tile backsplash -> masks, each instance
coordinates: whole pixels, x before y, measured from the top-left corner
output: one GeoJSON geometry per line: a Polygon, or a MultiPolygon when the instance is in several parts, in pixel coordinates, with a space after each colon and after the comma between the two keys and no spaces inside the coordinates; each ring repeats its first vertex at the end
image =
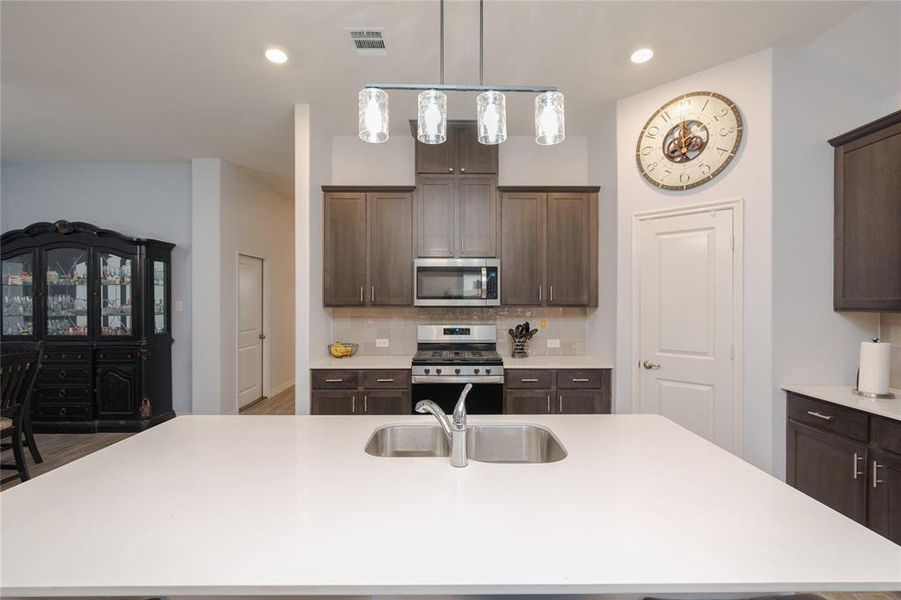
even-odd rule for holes
{"type": "Polygon", "coordinates": [[[528,345],[529,355],[587,355],[587,308],[532,307],[449,308],[419,307],[369,307],[364,308],[332,308],[332,339],[360,344],[359,353],[367,355],[412,355],[416,350],[417,324],[496,324],[498,329],[498,351],[503,357],[512,354],[512,342],[507,330],[527,320],[531,327],[539,329],[528,345]],[[560,348],[547,348],[547,339],[559,339],[560,348]],[[376,346],[376,339],[388,339],[390,344],[387,348],[376,346]]]}
{"type": "Polygon", "coordinates": [[[890,386],[896,388],[901,388],[901,313],[883,313],[881,316],[881,330],[882,340],[892,344],[891,350],[890,367],[890,386]]]}

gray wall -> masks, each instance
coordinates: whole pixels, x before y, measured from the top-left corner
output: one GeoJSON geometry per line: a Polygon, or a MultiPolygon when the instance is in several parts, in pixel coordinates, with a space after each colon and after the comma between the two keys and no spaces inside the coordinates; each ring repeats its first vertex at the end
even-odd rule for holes
{"type": "Polygon", "coordinates": [[[182,301],[184,310],[172,313],[173,355],[173,401],[175,411],[180,414],[191,411],[191,164],[4,164],[0,173],[0,229],[4,231],[21,228],[35,222],[56,220],[83,221],[134,236],[155,238],[177,244],[172,256],[173,303],[182,301]]]}

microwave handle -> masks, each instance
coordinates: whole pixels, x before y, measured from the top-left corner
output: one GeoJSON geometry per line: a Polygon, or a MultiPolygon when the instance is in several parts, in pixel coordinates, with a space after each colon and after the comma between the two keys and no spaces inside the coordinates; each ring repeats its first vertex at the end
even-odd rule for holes
{"type": "Polygon", "coordinates": [[[487,286],[488,280],[487,271],[487,267],[481,267],[481,299],[487,299],[487,286]]]}

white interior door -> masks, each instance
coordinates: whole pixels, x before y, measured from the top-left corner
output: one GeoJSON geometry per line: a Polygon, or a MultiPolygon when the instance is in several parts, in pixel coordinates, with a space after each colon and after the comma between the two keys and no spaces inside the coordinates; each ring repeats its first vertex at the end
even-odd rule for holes
{"type": "Polygon", "coordinates": [[[238,302],[238,315],[237,374],[238,396],[238,409],[262,397],[263,336],[263,261],[257,258],[240,255],[238,267],[239,295],[238,302]]]}
{"type": "Polygon", "coordinates": [[[734,377],[734,253],[733,212],[730,208],[705,212],[645,219],[639,225],[639,328],[640,342],[639,365],[639,412],[661,414],[728,450],[738,453],[734,377]]]}

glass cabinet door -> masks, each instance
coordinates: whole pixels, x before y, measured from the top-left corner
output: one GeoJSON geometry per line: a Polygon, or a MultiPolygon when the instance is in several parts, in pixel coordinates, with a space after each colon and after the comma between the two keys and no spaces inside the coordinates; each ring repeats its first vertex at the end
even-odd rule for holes
{"type": "Polygon", "coordinates": [[[48,336],[88,336],[88,301],[89,297],[88,276],[88,250],[83,248],[63,247],[48,249],[45,254],[45,261],[47,296],[46,319],[46,332],[48,336]]]}
{"type": "Polygon", "coordinates": [[[102,251],[99,255],[100,297],[100,336],[131,336],[133,332],[132,277],[133,259],[102,251]]]}
{"type": "Polygon", "coordinates": [[[169,333],[169,325],[167,322],[168,310],[168,292],[167,288],[168,282],[168,264],[163,261],[154,260],[152,273],[153,281],[153,326],[155,335],[169,333]]]}
{"type": "Polygon", "coordinates": [[[3,294],[2,309],[2,331],[4,336],[34,336],[34,272],[33,255],[31,251],[2,260],[2,290],[3,294]]]}

